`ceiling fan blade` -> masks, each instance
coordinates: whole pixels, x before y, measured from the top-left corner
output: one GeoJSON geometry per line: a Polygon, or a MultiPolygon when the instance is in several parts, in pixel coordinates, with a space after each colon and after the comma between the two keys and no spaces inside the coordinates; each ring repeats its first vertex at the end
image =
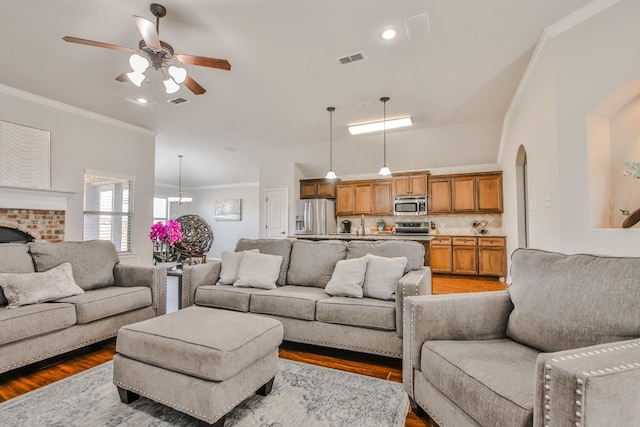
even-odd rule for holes
{"type": "Polygon", "coordinates": [[[150,21],[142,17],[133,15],[139,31],[146,45],[154,48],[155,49],[161,49],[161,45],[159,37],[156,26],[150,21]]]}
{"type": "Polygon", "coordinates": [[[208,67],[227,70],[231,70],[231,65],[227,60],[223,59],[212,58],[206,57],[189,55],[181,54],[176,54],[174,58],[183,63],[188,64],[208,67]]]}
{"type": "Polygon", "coordinates": [[[124,72],[116,77],[115,80],[116,80],[120,82],[127,82],[129,80],[127,76],[127,72],[124,72]]]}
{"type": "Polygon", "coordinates": [[[185,86],[189,89],[195,94],[198,95],[204,94],[206,91],[202,86],[195,81],[195,80],[188,76],[184,83],[185,86]]]}
{"type": "Polygon", "coordinates": [[[130,48],[112,44],[90,40],[69,36],[66,36],[62,39],[67,42],[80,44],[110,49],[116,50],[133,53],[138,53],[135,49],[130,48]]]}

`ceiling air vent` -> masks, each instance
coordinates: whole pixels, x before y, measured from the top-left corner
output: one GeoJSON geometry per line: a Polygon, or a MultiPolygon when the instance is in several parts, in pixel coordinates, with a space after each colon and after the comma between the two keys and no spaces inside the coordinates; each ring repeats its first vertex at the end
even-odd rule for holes
{"type": "Polygon", "coordinates": [[[345,65],[364,60],[368,59],[364,51],[360,51],[352,54],[337,58],[336,59],[337,63],[341,65],[345,65]]]}
{"type": "Polygon", "coordinates": [[[184,98],[180,97],[178,97],[171,99],[167,100],[168,103],[171,103],[176,105],[188,102],[188,100],[184,98]]]}

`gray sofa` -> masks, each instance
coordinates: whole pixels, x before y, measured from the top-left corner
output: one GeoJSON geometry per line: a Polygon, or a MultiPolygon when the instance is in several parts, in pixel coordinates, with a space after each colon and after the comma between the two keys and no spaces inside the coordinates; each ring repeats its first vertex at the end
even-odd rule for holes
{"type": "Polygon", "coordinates": [[[331,240],[314,242],[294,239],[239,239],[235,251],[259,249],[261,253],[283,256],[276,288],[269,290],[218,284],[221,261],[183,267],[183,282],[182,307],[197,305],[255,313],[275,318],[284,324],[284,340],[358,351],[398,358],[402,358],[402,299],[407,296],[431,293],[431,270],[424,266],[424,245],[409,241],[346,241],[331,240]],[[403,276],[396,285],[395,301],[370,298],[357,298],[330,296],[324,291],[338,261],[363,257],[369,253],[379,256],[392,257],[405,256],[408,260],[403,276]]]}
{"type": "Polygon", "coordinates": [[[411,398],[441,426],[509,426],[572,426],[576,427],[637,426],[640,421],[640,281],[640,258],[621,258],[586,255],[567,255],[520,248],[512,256],[511,274],[512,282],[506,291],[451,295],[410,297],[405,299],[403,382],[411,398]]]}
{"type": "Polygon", "coordinates": [[[32,273],[50,271],[66,262],[71,263],[74,282],[84,290],[84,294],[63,298],[56,301],[32,304],[11,308],[7,307],[8,301],[0,289],[0,373],[116,336],[118,329],[122,326],[163,314],[166,310],[166,268],[122,265],[112,242],[106,241],[87,241],[54,243],[38,242],[26,244],[0,244],[0,275],[7,279],[12,274],[26,275],[32,273]]]}

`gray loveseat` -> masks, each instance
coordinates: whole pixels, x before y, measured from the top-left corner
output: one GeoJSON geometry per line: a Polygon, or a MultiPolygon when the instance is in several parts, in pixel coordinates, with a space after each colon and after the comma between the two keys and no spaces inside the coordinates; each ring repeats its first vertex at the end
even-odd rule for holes
{"type": "Polygon", "coordinates": [[[166,268],[122,265],[112,242],[106,241],[87,241],[54,243],[38,242],[26,244],[0,244],[0,275],[6,279],[11,276],[2,273],[25,275],[49,271],[66,262],[71,263],[74,282],[84,290],[84,294],[69,297],[50,302],[31,304],[13,308],[7,308],[8,301],[0,289],[0,373],[116,336],[118,329],[122,326],[163,314],[166,310],[166,268]]]}
{"type": "Polygon", "coordinates": [[[424,245],[409,241],[346,241],[331,240],[314,242],[305,240],[275,239],[239,239],[235,251],[259,249],[261,253],[283,256],[276,288],[269,290],[218,284],[221,265],[220,261],[184,267],[182,306],[198,305],[260,314],[278,319],[284,326],[284,340],[358,351],[398,358],[402,358],[402,299],[407,296],[431,293],[431,270],[424,266],[424,245]],[[358,298],[331,296],[324,292],[338,261],[363,257],[368,254],[387,257],[406,257],[408,261],[402,278],[398,281],[395,291],[395,301],[364,297],[358,298]]]}
{"type": "Polygon", "coordinates": [[[520,248],[512,254],[511,284],[505,291],[457,295],[410,297],[405,300],[403,382],[411,398],[441,426],[484,426],[488,427],[547,426],[599,427],[604,426],[638,426],[640,421],[640,286],[640,258],[621,258],[586,255],[567,255],[520,248]]]}

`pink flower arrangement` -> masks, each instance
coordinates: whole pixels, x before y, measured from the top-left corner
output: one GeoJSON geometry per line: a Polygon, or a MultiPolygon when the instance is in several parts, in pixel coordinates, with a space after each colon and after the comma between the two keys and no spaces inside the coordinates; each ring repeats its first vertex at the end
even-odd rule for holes
{"type": "Polygon", "coordinates": [[[152,226],[149,236],[154,245],[154,259],[161,262],[168,262],[177,260],[180,254],[175,252],[173,248],[174,244],[183,240],[183,236],[181,230],[182,228],[180,223],[172,219],[171,219],[165,224],[158,222],[152,226]]]}

